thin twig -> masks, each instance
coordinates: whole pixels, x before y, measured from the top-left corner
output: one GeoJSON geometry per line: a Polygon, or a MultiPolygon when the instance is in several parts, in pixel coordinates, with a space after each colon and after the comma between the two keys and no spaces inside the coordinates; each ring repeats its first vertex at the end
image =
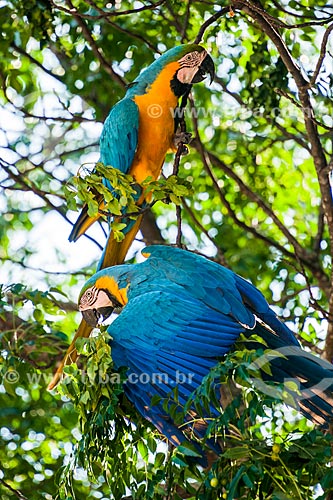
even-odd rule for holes
{"type": "Polygon", "coordinates": [[[64,82],[61,76],[58,75],[53,73],[52,71],[47,68],[30,54],[27,52],[21,47],[20,47],[13,42],[12,41],[11,46],[16,52],[17,52],[25,57],[32,63],[41,69],[47,74],[62,83],[64,82]]]}
{"type": "MultiPolygon", "coordinates": [[[[246,4],[251,9],[263,17],[271,26],[276,28],[291,29],[297,29],[309,26],[313,26],[315,25],[320,26],[332,21],[333,17],[332,15],[327,15],[330,17],[318,19],[313,19],[310,21],[297,24],[289,24],[275,18],[262,8],[259,2],[254,3],[249,0],[244,0],[246,1],[234,2],[234,8],[242,8],[242,4],[246,4]]],[[[289,14],[295,17],[303,17],[296,14],[289,14]]]]}
{"type": "Polygon", "coordinates": [[[286,249],[283,245],[281,245],[274,240],[260,233],[253,227],[240,220],[233,209],[231,205],[228,201],[225,194],[222,191],[215,176],[211,167],[210,154],[206,151],[201,142],[198,135],[198,131],[197,130],[196,148],[201,156],[203,163],[205,169],[212,181],[213,185],[219,196],[223,204],[226,208],[229,216],[235,223],[245,231],[252,234],[257,238],[260,239],[270,246],[274,247],[280,251],[284,255],[290,258],[294,258],[294,254],[286,249]]]}
{"type": "Polygon", "coordinates": [[[181,33],[182,29],[182,26],[179,21],[179,15],[173,10],[172,1],[168,0],[167,0],[165,4],[165,6],[169,12],[172,16],[174,21],[173,23],[178,33],[181,33]]]}
{"type": "Polygon", "coordinates": [[[180,205],[176,205],[176,211],[177,225],[177,229],[176,246],[180,248],[183,248],[182,241],[182,218],[181,207],[180,205]]]}
{"type": "MultiPolygon", "coordinates": [[[[44,201],[46,205],[50,208],[54,210],[66,220],[69,224],[74,225],[67,216],[64,209],[52,203],[47,196],[47,193],[41,190],[29,179],[29,183],[22,175],[15,174],[9,167],[11,166],[5,164],[1,159],[0,161],[1,167],[5,169],[11,179],[15,181],[20,186],[23,191],[31,191],[44,201]]],[[[84,234],[85,237],[97,245],[100,250],[103,250],[103,248],[95,239],[88,235],[84,234]]],[[[53,192],[51,196],[55,196],[53,192]]]]}
{"type": "MultiPolygon", "coordinates": [[[[302,105],[297,101],[289,94],[283,90],[275,87],[274,91],[278,94],[285,98],[301,111],[304,112],[304,109],[302,105]]],[[[316,119],[311,113],[310,119],[318,126],[323,128],[330,132],[332,132],[333,128],[325,125],[317,120],[316,119]]]]}
{"type": "Polygon", "coordinates": [[[126,29],[122,27],[118,24],[109,20],[110,19],[106,18],[106,22],[116,30],[122,33],[124,33],[130,37],[140,41],[141,42],[149,47],[152,52],[160,54],[160,50],[147,39],[137,33],[134,32],[133,29],[126,29]]]}
{"type": "Polygon", "coordinates": [[[101,49],[97,45],[91,34],[90,30],[85,22],[78,14],[75,7],[70,0],[66,0],[66,2],[72,11],[71,10],[71,14],[78,24],[82,30],[82,33],[84,37],[89,44],[91,49],[95,56],[100,62],[103,68],[106,72],[112,79],[112,80],[123,88],[125,87],[125,83],[121,76],[113,70],[112,65],[108,63],[102,53],[101,49]]]}
{"type": "Polygon", "coordinates": [[[69,110],[64,107],[63,109],[71,115],[68,117],[53,116],[39,115],[30,112],[23,108],[16,105],[10,98],[8,94],[8,89],[6,83],[6,75],[0,72],[0,80],[1,78],[3,92],[7,102],[15,109],[23,113],[24,117],[31,118],[42,121],[46,121],[51,120],[57,122],[74,124],[72,123],[93,122],[93,120],[79,115],[73,115],[69,110]]]}
{"type": "MultiPolygon", "coordinates": [[[[14,258],[5,257],[1,259],[3,262],[8,261],[14,264],[21,266],[22,268],[38,272],[41,272],[48,275],[52,275],[59,276],[64,275],[79,276],[86,275],[86,274],[83,270],[77,271],[72,271],[68,270],[64,271],[52,271],[44,269],[37,267],[30,266],[24,263],[23,259],[19,260],[15,260],[14,258]]],[[[76,309],[74,310],[77,310],[77,306],[76,309]]]]}
{"type": "Polygon", "coordinates": [[[209,233],[209,232],[198,219],[193,211],[184,198],[182,198],[182,204],[188,214],[192,220],[194,224],[198,227],[201,232],[206,235],[207,239],[209,239],[214,245],[217,251],[217,258],[219,262],[220,263],[226,267],[229,267],[224,255],[221,249],[217,244],[215,240],[209,233]]]}
{"type": "Polygon", "coordinates": [[[326,50],[329,37],[333,29],[333,22],[326,30],[323,37],[321,45],[320,54],[314,72],[310,81],[309,86],[310,87],[314,86],[319,75],[324,59],[326,55],[326,50]]]}
{"type": "Polygon", "coordinates": [[[192,0],[187,0],[186,10],[184,19],[183,26],[181,33],[181,42],[184,43],[184,42],[187,38],[186,33],[187,30],[190,17],[190,12],[192,0]]]}
{"type": "MultiPolygon", "coordinates": [[[[280,131],[285,137],[293,140],[297,143],[303,148],[305,149],[311,154],[310,148],[305,140],[300,137],[293,134],[281,125],[272,117],[268,114],[264,116],[266,120],[280,131]]],[[[221,78],[215,75],[214,81],[221,85],[222,89],[226,93],[231,97],[241,106],[250,112],[254,112],[255,110],[248,106],[248,104],[236,93],[229,90],[227,86],[221,78]]],[[[297,134],[302,133],[296,129],[297,134]]]]}
{"type": "Polygon", "coordinates": [[[203,23],[195,39],[195,43],[200,43],[203,36],[207,28],[221,17],[228,13],[230,11],[230,7],[228,6],[229,7],[224,7],[222,8],[203,23]]]}
{"type": "Polygon", "coordinates": [[[7,483],[4,479],[0,479],[0,483],[4,485],[3,486],[9,490],[16,496],[21,500],[28,500],[28,498],[23,495],[20,491],[11,487],[9,483],[7,483]]]}
{"type": "Polygon", "coordinates": [[[93,9],[100,13],[98,15],[84,14],[79,12],[75,7],[69,9],[63,6],[58,4],[53,0],[50,1],[53,7],[62,11],[66,13],[71,16],[75,15],[84,19],[96,21],[104,18],[125,16],[126,15],[135,14],[144,11],[150,10],[154,10],[165,2],[165,0],[160,0],[155,3],[151,3],[151,5],[146,5],[137,9],[130,9],[122,11],[105,11],[97,6],[94,2],[90,0],[86,0],[87,3],[93,7],[93,9]]]}
{"type": "MultiPolygon", "coordinates": [[[[208,160],[220,168],[237,183],[241,190],[246,196],[257,204],[268,216],[272,218],[275,223],[290,244],[301,254],[305,256],[306,251],[280,220],[275,213],[258,194],[251,190],[238,175],[215,155],[212,153],[205,150],[200,140],[197,128],[196,132],[198,137],[192,143],[197,150],[203,154],[203,152],[208,160]]],[[[216,182],[212,179],[219,191],[222,191],[216,182]]],[[[288,257],[291,257],[293,254],[287,251],[288,257]]],[[[212,178],[212,173],[209,174],[212,178]]],[[[207,159],[206,162],[207,167],[207,159]]]]}
{"type": "MultiPolygon", "coordinates": [[[[280,2],[276,1],[277,0],[272,0],[276,8],[280,10],[286,14],[290,16],[299,18],[308,19],[314,20],[314,12],[311,12],[311,15],[301,14],[298,12],[292,12],[283,7],[280,2]]],[[[306,10],[311,11],[311,9],[314,11],[313,7],[308,6],[307,5],[306,10]]],[[[323,21],[328,18],[322,18],[323,21]]],[[[304,6],[300,6],[303,8],[304,10],[304,6]]]]}
{"type": "MultiPolygon", "coordinates": [[[[186,134],[186,123],[184,117],[184,112],[191,89],[191,88],[187,91],[182,98],[181,104],[179,108],[180,113],[179,124],[181,134],[186,134]]],[[[177,231],[176,245],[181,248],[182,246],[182,227],[181,206],[176,204],[177,231]]],[[[179,142],[173,165],[173,175],[178,175],[179,166],[181,157],[184,151],[185,144],[183,142],[179,142]]]]}

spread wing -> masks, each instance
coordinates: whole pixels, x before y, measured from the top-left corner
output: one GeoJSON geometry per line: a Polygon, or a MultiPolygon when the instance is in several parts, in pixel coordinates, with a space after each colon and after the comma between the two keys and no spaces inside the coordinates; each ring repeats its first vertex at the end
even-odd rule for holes
{"type": "Polygon", "coordinates": [[[192,253],[165,246],[152,246],[143,250],[143,254],[147,253],[151,255],[145,263],[155,269],[161,269],[165,277],[172,282],[180,285],[199,300],[204,302],[209,306],[225,314],[229,314],[249,329],[254,329],[258,318],[272,329],[272,335],[277,336],[287,344],[300,346],[292,331],[278,319],[262,294],[256,287],[230,270],[216,263],[192,253]]]}

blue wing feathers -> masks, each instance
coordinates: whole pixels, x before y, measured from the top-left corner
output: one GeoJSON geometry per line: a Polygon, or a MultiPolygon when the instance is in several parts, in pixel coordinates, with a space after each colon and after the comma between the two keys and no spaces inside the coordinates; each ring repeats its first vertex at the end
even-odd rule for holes
{"type": "Polygon", "coordinates": [[[289,343],[299,345],[297,340],[289,328],[279,320],[269,306],[261,292],[251,284],[236,274],[236,285],[246,303],[256,315],[274,330],[275,330],[289,343]]]}
{"type": "MultiPolygon", "coordinates": [[[[100,161],[105,165],[114,167],[124,173],[128,173],[134,158],[138,142],[139,116],[139,111],[137,105],[132,99],[124,98],[115,105],[112,109],[104,124],[100,140],[100,161]]],[[[105,185],[112,191],[112,187],[108,181],[104,180],[105,185]]]]}
{"type": "MultiPolygon", "coordinates": [[[[318,367],[315,358],[307,359],[290,329],[278,319],[259,290],[239,276],[217,264],[194,254],[170,247],[156,246],[143,250],[151,255],[143,264],[118,266],[102,272],[111,274],[122,287],[129,283],[127,304],[109,329],[112,338],[112,353],[116,366],[126,365],[129,373],[148,374],[149,384],[139,380],[136,384],[126,384],[127,394],[138,410],[175,444],[184,441],[185,437],[172,423],[161,403],[150,408],[150,398],[157,393],[162,399],[169,398],[172,390],[177,386],[179,404],[183,405],[222,356],[230,350],[242,332],[249,335],[254,333],[263,338],[264,344],[255,341],[247,347],[255,349],[263,348],[278,349],[288,347],[286,357],[276,356],[271,362],[272,377],[264,373],[265,379],[283,383],[286,378],[300,379],[301,391],[308,391],[311,399],[299,400],[299,406],[304,415],[321,424],[333,417],[333,398],[325,391],[321,394],[311,391],[311,384],[316,383],[326,377],[332,377],[331,392],[333,385],[333,367],[328,363],[318,367]],[[152,378],[161,373],[161,380],[152,378]]],[[[197,436],[204,430],[193,429],[197,436]]],[[[217,410],[212,407],[211,412],[215,415],[217,410]]]]}

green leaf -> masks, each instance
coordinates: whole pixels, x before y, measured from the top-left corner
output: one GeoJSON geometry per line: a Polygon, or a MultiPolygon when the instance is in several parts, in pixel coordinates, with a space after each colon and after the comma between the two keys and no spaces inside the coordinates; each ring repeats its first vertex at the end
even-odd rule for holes
{"type": "Polygon", "coordinates": [[[192,445],[185,443],[187,444],[179,445],[176,450],[186,456],[195,457],[201,457],[201,454],[194,450],[191,446],[192,445]]]}
{"type": "Polygon", "coordinates": [[[137,445],[138,449],[139,452],[143,460],[147,463],[148,463],[149,454],[148,449],[146,445],[143,441],[139,441],[137,445]]]}

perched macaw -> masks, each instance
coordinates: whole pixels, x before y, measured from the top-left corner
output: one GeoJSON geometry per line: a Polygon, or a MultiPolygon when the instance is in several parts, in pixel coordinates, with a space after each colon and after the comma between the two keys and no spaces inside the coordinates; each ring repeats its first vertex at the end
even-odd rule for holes
{"type": "MultiPolygon", "coordinates": [[[[188,416],[188,422],[180,428],[166,412],[162,403],[177,385],[178,399],[181,405],[185,403],[207,374],[232,347],[241,334],[260,336],[269,350],[265,362],[269,359],[271,374],[263,370],[263,379],[278,382],[292,379],[298,384],[300,393],[294,396],[301,412],[315,423],[322,425],[333,419],[333,365],[303,351],[291,330],[277,318],[259,290],[247,281],[230,270],[201,256],[180,249],[163,246],[150,246],[142,252],[148,259],[142,263],[133,265],[122,265],[102,270],[89,279],[82,289],[79,300],[79,308],[86,322],[93,327],[111,314],[115,308],[121,312],[108,328],[111,338],[112,357],[116,367],[126,366],[128,378],[124,387],[125,393],[136,409],[176,446],[186,440],[186,428],[200,437],[203,431],[192,427],[193,413],[188,416]],[[150,400],[157,395],[163,399],[159,403],[152,405],[150,400]]],[[[216,409],[211,408],[211,416],[216,415],[216,409]]]]}
{"type": "MultiPolygon", "coordinates": [[[[141,73],[129,87],[124,98],[113,107],[105,122],[100,140],[100,161],[106,166],[111,166],[133,177],[138,184],[150,177],[154,180],[159,177],[168,150],[176,148],[178,142],[186,141],[183,135],[175,135],[178,122],[174,112],[181,97],[190,91],[192,84],[201,82],[208,72],[212,80],[214,76],[214,63],[204,48],[195,44],[179,45],[166,52],[141,73]]],[[[124,217],[119,220],[127,225],[123,231],[125,238],[120,242],[116,241],[111,230],[97,269],[100,269],[122,263],[140,227],[142,215],[139,215],[135,220],[124,217]]],[[[75,342],[77,338],[90,336],[91,328],[82,321],[65,356],[48,388],[54,388],[61,376],[64,365],[76,360],[77,356],[75,342]]],[[[69,241],[75,241],[96,221],[102,216],[98,213],[95,217],[88,216],[88,208],[85,204],[69,236],[69,241]]],[[[112,187],[106,178],[102,181],[112,192],[112,187]]],[[[99,198],[100,209],[104,211],[103,198],[99,198]]],[[[141,196],[137,202],[140,206],[144,201],[141,196]]]]}
{"type": "MultiPolygon", "coordinates": [[[[180,97],[189,92],[193,83],[201,82],[209,72],[212,81],[214,74],[214,65],[211,58],[203,47],[193,44],[178,46],[166,52],[139,75],[129,87],[124,98],[113,107],[105,122],[100,140],[100,162],[107,166],[111,166],[132,176],[139,185],[150,176],[154,181],[159,177],[167,152],[177,146],[175,111],[180,97]]],[[[142,215],[135,220],[123,219],[127,226],[124,230],[125,238],[120,242],[116,242],[111,231],[98,269],[122,263],[131,244],[140,226],[142,215]]],[[[95,217],[88,216],[88,208],[85,204],[69,236],[69,241],[75,241],[97,220],[102,216],[98,213],[95,217]]],[[[112,187],[106,178],[102,181],[112,192],[112,187]]],[[[103,199],[99,199],[100,209],[104,208],[103,199]]],[[[139,199],[138,204],[144,200],[139,199]]]]}

